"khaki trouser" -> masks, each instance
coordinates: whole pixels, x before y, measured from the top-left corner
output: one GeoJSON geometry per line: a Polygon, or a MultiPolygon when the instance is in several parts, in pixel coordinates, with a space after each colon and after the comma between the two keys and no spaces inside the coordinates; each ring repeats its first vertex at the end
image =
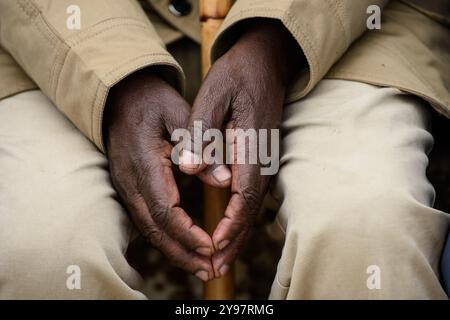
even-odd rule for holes
{"type": "MultiPolygon", "coordinates": [[[[324,80],[305,100],[286,106],[283,127],[283,152],[280,171],[271,191],[280,204],[277,222],[287,236],[270,298],[306,299],[320,298],[447,298],[438,280],[438,263],[450,218],[445,213],[432,209],[434,190],[426,178],[427,154],[434,140],[428,130],[428,107],[420,100],[393,89],[340,80],[324,80]]],[[[143,280],[128,263],[124,255],[130,240],[132,226],[110,183],[106,159],[52,104],[40,91],[30,91],[0,100],[0,298],[145,298],[139,290],[143,280]],[[81,290],[67,289],[68,266],[79,266],[81,273],[81,290]]]]}

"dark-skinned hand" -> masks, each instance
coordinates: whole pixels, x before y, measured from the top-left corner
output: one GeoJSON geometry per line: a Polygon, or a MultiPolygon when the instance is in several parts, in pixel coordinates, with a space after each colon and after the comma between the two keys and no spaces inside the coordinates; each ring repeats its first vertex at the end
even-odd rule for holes
{"type": "MultiPolygon", "coordinates": [[[[113,184],[132,219],[144,237],[155,247],[168,257],[172,263],[195,275],[203,281],[212,280],[214,276],[210,257],[213,252],[213,246],[210,236],[193,222],[186,212],[179,206],[180,197],[172,169],[170,136],[174,129],[186,127],[190,112],[190,107],[177,91],[149,69],[131,75],[112,88],[109,95],[104,120],[104,132],[106,148],[110,166],[110,171],[113,184]]],[[[214,185],[214,181],[208,181],[206,176],[204,181],[214,185]]]]}
{"type": "MultiPolygon", "coordinates": [[[[191,131],[191,137],[194,137],[194,121],[202,121],[202,131],[212,128],[221,130],[225,128],[244,129],[274,129],[279,127],[288,83],[297,70],[302,59],[298,46],[286,29],[279,22],[268,20],[257,20],[250,23],[237,42],[213,64],[196,97],[190,116],[187,128],[191,131]]],[[[260,174],[261,164],[240,164],[234,163],[230,165],[232,175],[231,184],[231,196],[222,220],[218,224],[212,236],[215,251],[212,258],[215,277],[221,277],[226,273],[242,247],[265,195],[270,176],[260,174]]],[[[192,140],[190,146],[184,148],[181,159],[180,170],[188,174],[198,174],[204,170],[211,172],[200,154],[195,154],[192,140]]],[[[228,177],[221,168],[223,177],[228,177]]]]}

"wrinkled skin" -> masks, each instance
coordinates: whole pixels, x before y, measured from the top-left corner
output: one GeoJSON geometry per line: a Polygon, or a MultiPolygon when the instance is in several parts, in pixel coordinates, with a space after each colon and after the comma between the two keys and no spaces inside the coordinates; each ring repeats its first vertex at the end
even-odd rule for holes
{"type": "Polygon", "coordinates": [[[214,278],[211,262],[209,257],[213,250],[211,240],[208,234],[193,223],[191,219],[183,209],[179,207],[180,197],[172,170],[171,154],[172,146],[167,139],[174,129],[185,126],[191,108],[172,87],[157,76],[150,73],[140,72],[130,77],[116,86],[109,96],[108,111],[105,118],[108,124],[105,134],[112,181],[114,186],[136,225],[146,239],[155,247],[160,250],[176,265],[196,275],[204,281],[214,278]]]}
{"type": "Polygon", "coordinates": [[[195,174],[204,182],[217,187],[231,186],[232,194],[224,216],[211,237],[202,229],[194,224],[189,216],[179,205],[179,194],[172,171],[170,135],[175,128],[187,128],[192,131],[194,121],[199,120],[203,122],[203,130],[210,128],[273,129],[280,125],[287,84],[296,70],[301,56],[296,44],[279,22],[264,22],[256,20],[248,24],[239,40],[213,65],[199,92],[192,109],[174,89],[150,69],[129,76],[113,88],[109,96],[105,117],[104,131],[113,184],[136,225],[146,238],[175,264],[205,281],[224,275],[235,258],[243,244],[266,191],[271,176],[261,176],[259,164],[234,164],[230,166],[198,164],[192,162],[192,153],[183,151],[180,168],[186,174],[195,174]],[[220,176],[213,174],[220,171],[220,176]]]}

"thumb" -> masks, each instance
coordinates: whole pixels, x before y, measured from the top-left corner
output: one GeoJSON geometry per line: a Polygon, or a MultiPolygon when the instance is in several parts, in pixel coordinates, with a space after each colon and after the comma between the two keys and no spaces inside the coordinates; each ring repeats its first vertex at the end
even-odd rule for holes
{"type": "Polygon", "coordinates": [[[231,176],[229,169],[220,163],[223,163],[222,150],[219,149],[223,146],[223,136],[221,130],[228,112],[231,100],[231,93],[221,82],[214,73],[210,73],[201,87],[193,105],[189,119],[187,128],[189,133],[187,141],[184,143],[180,161],[180,170],[187,174],[198,174],[204,170],[209,164],[213,165],[222,178],[226,177],[227,175],[231,176]],[[214,149],[213,153],[202,152],[207,149],[214,149]],[[219,159],[219,165],[213,162],[219,159]]]}

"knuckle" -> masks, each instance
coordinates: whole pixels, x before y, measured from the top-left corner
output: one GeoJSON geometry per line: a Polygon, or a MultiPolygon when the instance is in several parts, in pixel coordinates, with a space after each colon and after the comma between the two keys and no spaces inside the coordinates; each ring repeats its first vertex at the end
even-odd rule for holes
{"type": "Polygon", "coordinates": [[[136,189],[131,182],[130,178],[126,176],[116,172],[112,172],[111,175],[111,182],[119,196],[124,202],[134,204],[138,195],[138,193],[136,189]]]}
{"type": "Polygon", "coordinates": [[[161,248],[164,238],[164,234],[159,229],[156,225],[150,224],[148,225],[142,226],[141,231],[141,232],[145,239],[151,243],[155,248],[161,248]]]}
{"type": "Polygon", "coordinates": [[[169,208],[166,204],[159,200],[154,200],[149,203],[149,210],[154,220],[162,229],[166,228],[169,222],[169,208]]]}
{"type": "Polygon", "coordinates": [[[135,170],[139,173],[136,176],[136,185],[138,190],[144,190],[147,188],[148,184],[148,179],[151,171],[146,168],[142,167],[140,164],[137,170],[135,170]]]}
{"type": "Polygon", "coordinates": [[[257,214],[260,206],[261,200],[261,194],[257,187],[253,186],[247,186],[242,193],[242,198],[243,196],[248,215],[253,216],[257,214]]]}
{"type": "Polygon", "coordinates": [[[183,239],[185,247],[191,251],[196,247],[196,240],[200,240],[201,239],[196,239],[192,234],[193,223],[191,219],[191,221],[188,220],[180,224],[180,229],[181,229],[178,236],[179,239],[183,239]]]}

